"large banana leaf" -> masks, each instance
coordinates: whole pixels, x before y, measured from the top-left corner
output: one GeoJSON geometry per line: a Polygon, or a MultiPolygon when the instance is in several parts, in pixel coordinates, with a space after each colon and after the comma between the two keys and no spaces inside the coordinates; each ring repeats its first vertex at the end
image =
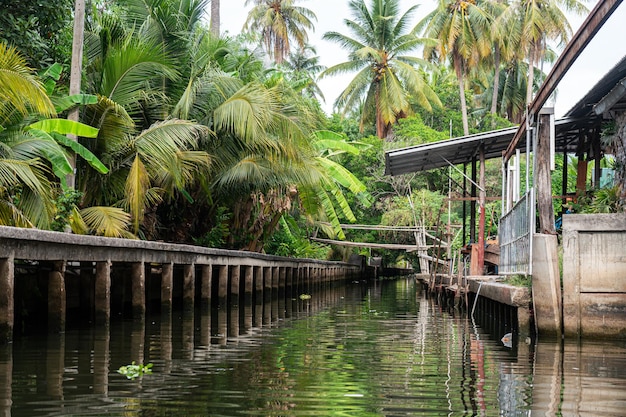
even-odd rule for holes
{"type": "Polygon", "coordinates": [[[98,129],[82,123],[60,118],[52,118],[50,119],[45,119],[31,124],[29,127],[34,129],[38,129],[47,132],[55,132],[64,135],[72,134],[73,135],[82,137],[95,138],[98,134],[98,129]]]}
{"type": "Polygon", "coordinates": [[[353,174],[343,166],[327,158],[319,157],[318,156],[317,161],[325,170],[331,179],[336,182],[347,188],[354,193],[358,193],[365,192],[366,186],[353,174]]]}
{"type": "MultiPolygon", "coordinates": [[[[78,142],[68,138],[64,135],[71,134],[82,137],[95,138],[98,134],[98,129],[82,123],[64,119],[55,118],[42,120],[29,125],[30,133],[39,138],[45,140],[51,139],[67,148],[69,148],[91,165],[94,169],[103,174],[108,173],[108,168],[90,151],[78,142]]],[[[61,160],[61,156],[57,154],[51,155],[46,153],[46,158],[53,164],[53,168],[57,176],[62,179],[68,174],[72,172],[71,167],[67,168],[69,162],[64,154],[64,158],[67,163],[67,167],[61,160]]]]}
{"type": "Polygon", "coordinates": [[[43,85],[49,97],[52,95],[59,79],[60,79],[63,68],[61,64],[55,62],[43,72],[40,76],[43,81],[43,85]]]}
{"type": "Polygon", "coordinates": [[[81,157],[87,162],[95,169],[99,172],[103,174],[108,174],[109,170],[94,154],[82,145],[76,141],[70,139],[63,135],[56,133],[52,133],[53,138],[63,145],[72,149],[75,153],[81,157]]]}
{"type": "Polygon", "coordinates": [[[30,129],[29,132],[31,135],[39,140],[37,147],[37,152],[46,160],[50,162],[53,172],[61,181],[64,185],[65,176],[72,173],[72,167],[65,151],[49,133],[38,129],[30,129]]]}
{"type": "Polygon", "coordinates": [[[98,103],[98,97],[94,95],[86,94],[74,94],[76,95],[65,96],[52,99],[56,112],[60,113],[78,105],[92,105],[98,103]]]}

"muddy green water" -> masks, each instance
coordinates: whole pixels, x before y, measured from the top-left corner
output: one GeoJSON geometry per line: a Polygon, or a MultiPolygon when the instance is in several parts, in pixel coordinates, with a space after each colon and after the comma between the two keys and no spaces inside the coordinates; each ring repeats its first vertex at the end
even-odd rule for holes
{"type": "Polygon", "coordinates": [[[531,415],[596,416],[626,416],[626,343],[613,341],[564,344],[554,341],[517,342],[509,349],[500,342],[502,335],[489,334],[464,314],[439,307],[436,301],[421,293],[412,280],[401,279],[372,285],[354,283],[315,294],[308,300],[284,299],[261,305],[191,313],[149,316],[144,324],[113,319],[110,330],[70,329],[63,335],[19,337],[14,343],[0,348],[0,416],[406,416],[527,416],[531,415]],[[153,363],[152,374],[131,380],[116,372],[120,366],[132,363],[153,363]]]}

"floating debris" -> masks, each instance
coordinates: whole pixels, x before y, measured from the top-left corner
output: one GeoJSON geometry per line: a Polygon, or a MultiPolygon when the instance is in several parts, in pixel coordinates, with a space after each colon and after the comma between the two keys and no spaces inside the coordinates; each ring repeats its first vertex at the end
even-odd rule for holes
{"type": "Polygon", "coordinates": [[[501,341],[505,347],[510,348],[512,348],[512,334],[513,333],[509,332],[502,337],[501,341]]]}

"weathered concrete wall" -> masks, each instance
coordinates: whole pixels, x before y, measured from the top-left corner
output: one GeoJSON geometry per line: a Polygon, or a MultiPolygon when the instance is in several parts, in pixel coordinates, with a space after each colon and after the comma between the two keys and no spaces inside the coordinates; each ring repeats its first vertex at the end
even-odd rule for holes
{"type": "Polygon", "coordinates": [[[563,216],[563,301],[564,331],[567,336],[596,337],[615,337],[626,338],[626,213],[621,214],[569,214],[563,216]]]}
{"type": "Polygon", "coordinates": [[[271,300],[288,286],[307,293],[336,280],[344,280],[362,273],[361,266],[347,263],[305,259],[287,258],[248,252],[213,249],[196,246],[90,236],[0,226],[0,343],[12,340],[15,321],[15,269],[22,265],[45,266],[50,271],[43,287],[47,293],[47,319],[49,331],[64,332],[69,302],[89,314],[93,310],[97,324],[108,325],[113,301],[123,304],[129,300],[124,294],[129,293],[134,318],[142,320],[146,312],[146,302],[151,293],[158,295],[165,310],[171,310],[175,283],[181,281],[177,296],[181,298],[185,310],[192,310],[198,292],[202,306],[210,304],[214,287],[220,304],[237,304],[241,296],[250,303],[252,287],[262,291],[264,299],[271,300]],[[113,266],[126,269],[125,277],[112,279],[113,266]],[[298,277],[295,284],[291,282],[294,276],[298,277]],[[182,273],[175,273],[175,265],[182,273]],[[196,286],[196,273],[200,275],[196,286]],[[68,268],[71,273],[66,277],[68,268]],[[242,275],[245,282],[241,285],[242,275]]]}
{"type": "Polygon", "coordinates": [[[530,322],[530,309],[531,298],[529,289],[525,287],[515,286],[491,280],[494,277],[485,277],[480,278],[476,277],[472,278],[468,277],[468,290],[476,295],[476,297],[489,299],[501,304],[513,307],[516,309],[518,327],[517,332],[520,337],[526,337],[531,333],[530,322]]]}
{"type": "Polygon", "coordinates": [[[532,292],[535,322],[537,330],[540,334],[557,336],[561,335],[561,287],[558,263],[558,241],[556,235],[540,234],[534,234],[533,239],[532,268],[532,292]]]}

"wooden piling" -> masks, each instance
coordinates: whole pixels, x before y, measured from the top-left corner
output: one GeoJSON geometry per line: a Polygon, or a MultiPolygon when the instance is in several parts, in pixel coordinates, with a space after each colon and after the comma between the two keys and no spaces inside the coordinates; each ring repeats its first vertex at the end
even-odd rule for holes
{"type": "Polygon", "coordinates": [[[65,331],[66,319],[66,300],[65,277],[66,261],[55,261],[51,263],[52,268],[48,275],[48,330],[52,333],[59,333],[65,331]]]}
{"type": "Polygon", "coordinates": [[[14,323],[14,260],[12,256],[8,258],[0,258],[0,342],[7,342],[12,339],[14,323]]]}
{"type": "Polygon", "coordinates": [[[162,310],[166,311],[172,309],[173,295],[173,263],[169,262],[170,263],[163,263],[161,267],[161,302],[162,310]]]}
{"type": "Polygon", "coordinates": [[[195,292],[195,264],[185,264],[183,268],[183,306],[184,310],[194,310],[195,292]]]}
{"type": "Polygon", "coordinates": [[[218,268],[219,271],[218,276],[218,303],[221,305],[226,305],[226,301],[228,293],[228,265],[219,265],[218,268]]]}
{"type": "Polygon", "coordinates": [[[230,293],[231,301],[230,306],[236,306],[239,304],[240,284],[241,267],[238,265],[233,265],[231,271],[231,278],[230,293]]]}
{"type": "Polygon", "coordinates": [[[253,267],[248,265],[243,266],[244,270],[244,303],[247,304],[251,303],[253,290],[254,278],[253,279],[254,272],[253,267]]]}
{"type": "Polygon", "coordinates": [[[95,293],[95,320],[97,324],[109,326],[110,321],[111,311],[111,307],[110,303],[111,299],[111,269],[112,263],[109,259],[105,261],[96,262],[95,293]]]}
{"type": "Polygon", "coordinates": [[[132,305],[133,317],[140,319],[144,319],[146,310],[145,283],[145,265],[143,261],[131,263],[131,277],[132,305]]]}
{"type": "Polygon", "coordinates": [[[207,264],[201,266],[201,304],[205,307],[209,306],[211,301],[212,293],[212,279],[213,267],[211,264],[205,265],[207,264]]]}

